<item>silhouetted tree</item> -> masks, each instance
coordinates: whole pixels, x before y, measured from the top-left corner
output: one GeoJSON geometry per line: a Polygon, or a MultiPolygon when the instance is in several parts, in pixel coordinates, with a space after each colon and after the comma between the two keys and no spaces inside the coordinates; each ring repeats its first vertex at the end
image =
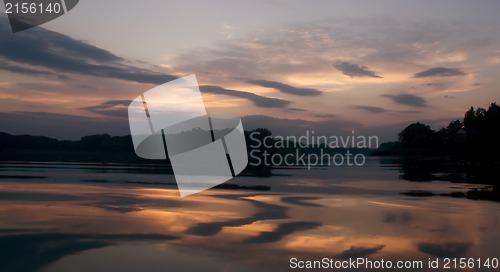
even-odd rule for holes
{"type": "Polygon", "coordinates": [[[269,157],[275,152],[274,148],[269,148],[265,146],[274,146],[274,139],[270,136],[272,136],[272,132],[268,129],[264,128],[259,128],[251,131],[245,131],[245,135],[247,147],[248,157],[248,165],[246,171],[252,172],[259,176],[267,176],[271,175],[271,165],[264,165],[264,154],[267,153],[269,157]]]}
{"type": "Polygon", "coordinates": [[[463,141],[465,139],[462,139],[460,132],[463,127],[463,123],[458,120],[457,120],[450,122],[448,126],[445,128],[440,129],[435,135],[435,139],[434,139],[436,144],[444,145],[455,144],[463,141]]]}
{"type": "Polygon", "coordinates": [[[474,128],[476,125],[476,116],[475,112],[474,107],[472,107],[465,113],[464,120],[464,127],[467,128],[474,128]]]}
{"type": "Polygon", "coordinates": [[[404,130],[399,133],[399,140],[403,145],[404,147],[409,148],[429,147],[433,144],[434,132],[429,126],[418,122],[408,126],[404,130]]]}

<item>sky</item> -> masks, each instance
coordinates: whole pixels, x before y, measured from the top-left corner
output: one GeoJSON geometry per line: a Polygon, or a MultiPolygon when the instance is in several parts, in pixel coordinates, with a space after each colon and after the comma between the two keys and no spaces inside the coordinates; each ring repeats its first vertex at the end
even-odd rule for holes
{"type": "Polygon", "coordinates": [[[190,1],[151,1],[85,0],[63,16],[41,26],[13,34],[2,6],[0,13],[0,131],[15,134],[43,135],[63,139],[77,139],[86,135],[101,133],[128,135],[127,109],[129,102],[149,89],[179,77],[196,74],[208,111],[232,112],[242,116],[245,129],[268,127],[276,136],[304,135],[307,130],[314,130],[317,135],[339,135],[355,133],[359,135],[378,136],[383,141],[396,140],[398,132],[413,122],[425,122],[436,130],[461,117],[469,107],[486,107],[493,102],[500,102],[500,32],[500,1],[190,1]]]}

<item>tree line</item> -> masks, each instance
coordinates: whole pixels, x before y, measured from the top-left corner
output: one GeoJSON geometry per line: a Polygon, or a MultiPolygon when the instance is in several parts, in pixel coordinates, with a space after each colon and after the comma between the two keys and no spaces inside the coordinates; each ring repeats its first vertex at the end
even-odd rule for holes
{"type": "Polygon", "coordinates": [[[466,111],[462,120],[455,120],[450,122],[447,126],[435,131],[431,129],[428,125],[418,122],[409,125],[398,134],[398,142],[383,143],[373,155],[407,155],[426,156],[430,155],[437,156],[461,156],[470,160],[477,161],[498,161],[498,155],[500,151],[500,107],[496,102],[489,105],[488,109],[472,107],[466,111]]]}

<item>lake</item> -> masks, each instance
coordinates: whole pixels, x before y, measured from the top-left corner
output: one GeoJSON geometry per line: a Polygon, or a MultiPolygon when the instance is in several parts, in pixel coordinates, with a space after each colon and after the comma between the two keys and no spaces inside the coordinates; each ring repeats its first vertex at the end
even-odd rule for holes
{"type": "MultiPolygon", "coordinates": [[[[309,170],[302,168],[273,169],[273,176],[266,178],[240,176],[230,181],[234,190],[214,189],[183,198],[179,197],[174,178],[157,165],[141,165],[46,162],[0,162],[0,271],[80,272],[89,271],[291,271],[291,260],[313,261],[322,259],[345,260],[360,258],[389,261],[422,261],[425,268],[406,271],[427,271],[428,260],[439,258],[441,266],[444,258],[482,258],[481,264],[486,258],[500,258],[500,233],[497,228],[500,211],[500,202],[468,199],[467,191],[489,190],[491,182],[473,184],[461,179],[460,173],[452,173],[455,182],[446,181],[447,173],[433,173],[436,178],[409,181],[399,158],[368,157],[364,167],[320,167],[309,170]]],[[[495,271],[484,267],[477,269],[477,264],[474,271],[495,271]]]]}

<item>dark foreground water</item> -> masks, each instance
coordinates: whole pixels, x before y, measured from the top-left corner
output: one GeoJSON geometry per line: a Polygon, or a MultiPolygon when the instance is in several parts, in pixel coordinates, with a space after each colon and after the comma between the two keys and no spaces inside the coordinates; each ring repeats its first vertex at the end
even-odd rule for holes
{"type": "MultiPolygon", "coordinates": [[[[424,269],[408,269],[404,271],[442,271],[443,269],[427,270],[428,260],[440,259],[440,267],[444,258],[500,258],[499,202],[466,199],[467,191],[489,189],[488,185],[439,181],[415,182],[404,180],[405,174],[397,160],[369,158],[366,166],[353,168],[275,169],[271,178],[239,177],[230,181],[246,190],[211,190],[181,199],[175,187],[173,176],[164,174],[153,166],[136,167],[117,164],[10,162],[0,162],[0,272],[19,271],[70,272],[89,271],[290,271],[290,258],[301,260],[320,260],[325,257],[340,260],[367,258],[371,260],[423,261],[424,269]],[[257,185],[260,190],[247,190],[257,185]]],[[[473,271],[499,271],[492,268],[477,268],[473,271]]],[[[444,176],[448,173],[435,173],[435,177],[444,176]]]]}

